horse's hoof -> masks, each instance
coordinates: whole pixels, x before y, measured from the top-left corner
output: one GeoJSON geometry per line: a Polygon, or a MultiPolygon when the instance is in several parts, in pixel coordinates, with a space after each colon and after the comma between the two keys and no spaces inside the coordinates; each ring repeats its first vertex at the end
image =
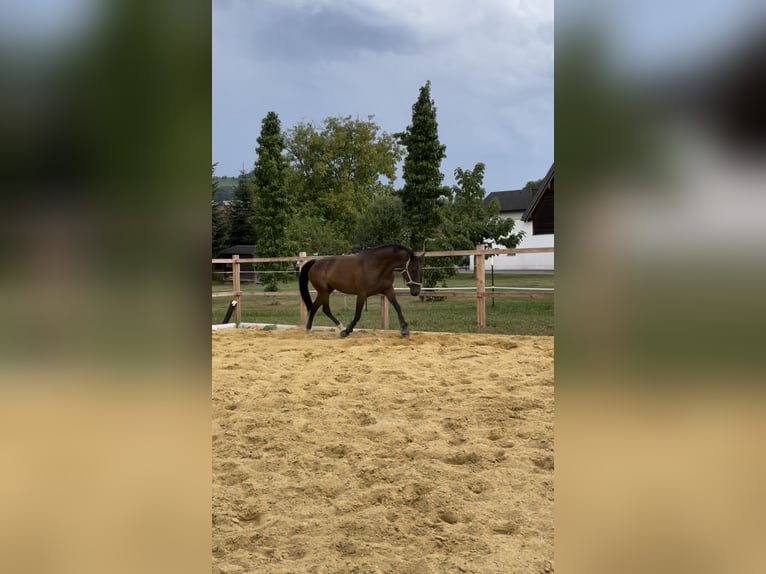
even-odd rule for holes
{"type": "Polygon", "coordinates": [[[341,330],[343,331],[340,331],[340,337],[343,338],[347,337],[349,333],[345,330],[341,330]]]}
{"type": "Polygon", "coordinates": [[[409,337],[410,333],[408,329],[405,329],[401,331],[401,333],[402,337],[407,338],[409,337]]]}

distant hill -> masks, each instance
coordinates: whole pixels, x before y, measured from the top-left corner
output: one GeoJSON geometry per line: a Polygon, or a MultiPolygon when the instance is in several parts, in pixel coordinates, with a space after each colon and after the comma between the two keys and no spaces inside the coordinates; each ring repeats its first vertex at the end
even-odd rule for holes
{"type": "Polygon", "coordinates": [[[225,201],[229,201],[232,199],[234,190],[236,188],[238,181],[237,177],[222,176],[222,177],[215,176],[213,179],[218,183],[218,188],[212,199],[218,203],[225,201]]]}

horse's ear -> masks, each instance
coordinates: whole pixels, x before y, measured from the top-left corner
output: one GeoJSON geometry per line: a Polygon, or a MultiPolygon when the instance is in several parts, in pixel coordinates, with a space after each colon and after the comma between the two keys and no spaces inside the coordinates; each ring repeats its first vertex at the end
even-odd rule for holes
{"type": "Polygon", "coordinates": [[[419,260],[420,259],[423,259],[425,256],[426,252],[424,249],[423,253],[417,256],[419,260]]]}

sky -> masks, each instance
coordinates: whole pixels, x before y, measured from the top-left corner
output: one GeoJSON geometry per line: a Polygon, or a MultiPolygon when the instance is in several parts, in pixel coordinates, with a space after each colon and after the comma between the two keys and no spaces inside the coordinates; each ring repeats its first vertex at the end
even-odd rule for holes
{"type": "MultiPolygon", "coordinates": [[[[543,178],[552,163],[554,135],[553,102],[554,39],[553,0],[213,0],[212,42],[213,162],[217,162],[216,175],[236,176],[242,168],[249,172],[256,159],[255,147],[262,120],[269,111],[277,112],[284,130],[304,121],[319,125],[327,117],[351,116],[366,119],[370,114],[384,132],[403,131],[411,122],[412,107],[421,88],[429,79],[439,125],[439,137],[447,155],[441,166],[445,184],[452,185],[455,168],[471,169],[480,161],[486,165],[484,184],[486,192],[522,188],[527,181],[543,178]]],[[[400,176],[394,186],[403,185],[400,176]]]]}

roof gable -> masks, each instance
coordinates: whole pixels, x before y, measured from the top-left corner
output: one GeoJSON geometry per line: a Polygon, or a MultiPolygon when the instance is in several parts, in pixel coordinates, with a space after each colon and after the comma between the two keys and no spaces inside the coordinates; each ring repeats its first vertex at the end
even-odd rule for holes
{"type": "Polygon", "coordinates": [[[554,164],[552,164],[548,172],[538,188],[535,192],[532,199],[521,218],[522,221],[527,221],[531,220],[535,210],[547,190],[553,190],[554,170],[554,164]]]}

